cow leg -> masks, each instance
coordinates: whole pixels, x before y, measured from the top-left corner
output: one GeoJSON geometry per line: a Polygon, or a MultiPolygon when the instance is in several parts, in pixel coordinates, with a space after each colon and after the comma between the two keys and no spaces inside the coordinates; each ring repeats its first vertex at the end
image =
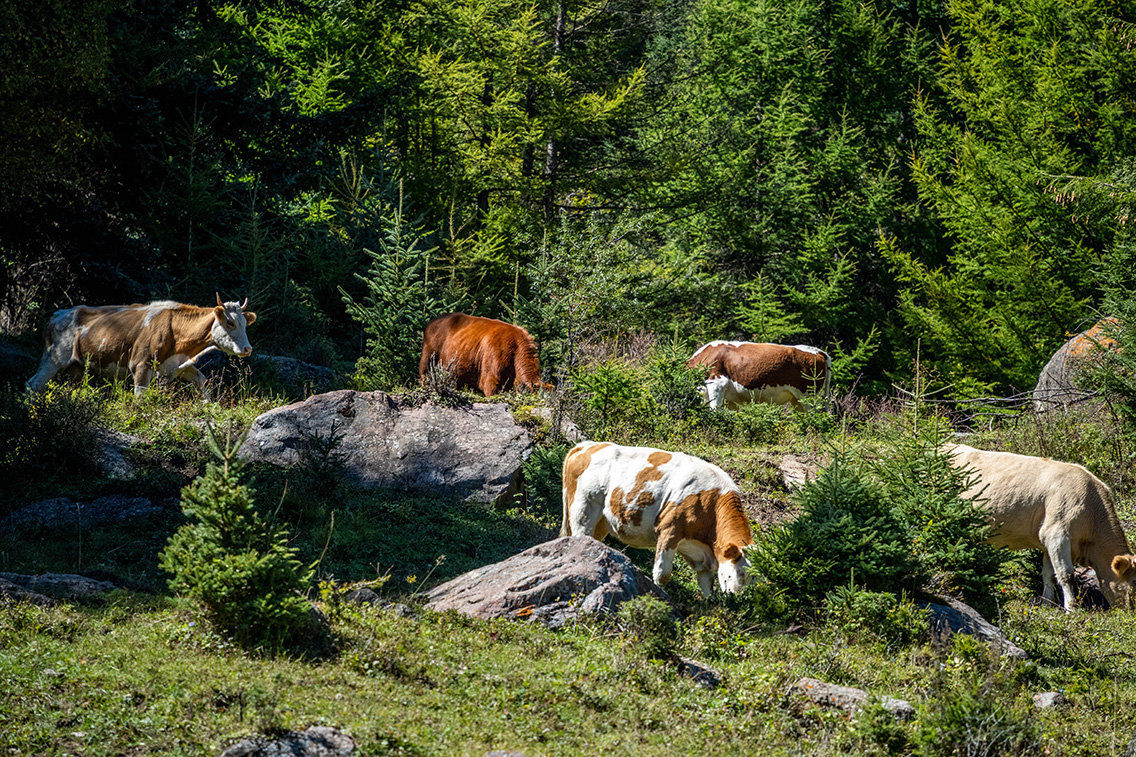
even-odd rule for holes
{"type": "Polygon", "coordinates": [[[203,400],[207,402],[211,399],[208,391],[205,385],[205,376],[191,363],[187,363],[178,369],[175,375],[179,379],[191,383],[201,392],[203,400]]]}
{"type": "Polygon", "coordinates": [[[1071,545],[1068,537],[1065,533],[1058,532],[1042,536],[1042,541],[1050,562],[1057,583],[1060,587],[1063,594],[1063,606],[1066,611],[1071,611],[1077,608],[1073,588],[1074,565],[1072,560],[1071,545]]]}
{"type": "Polygon", "coordinates": [[[1053,565],[1049,557],[1048,551],[1043,549],[1043,558],[1042,573],[1043,589],[1042,596],[1045,601],[1051,604],[1056,604],[1055,593],[1056,590],[1053,565]]]}
{"type": "Polygon", "coordinates": [[[653,579],[655,583],[661,587],[666,585],[671,579],[673,571],[673,561],[676,551],[673,547],[668,549],[660,547],[656,551],[656,556],[653,569],[653,579]]]}

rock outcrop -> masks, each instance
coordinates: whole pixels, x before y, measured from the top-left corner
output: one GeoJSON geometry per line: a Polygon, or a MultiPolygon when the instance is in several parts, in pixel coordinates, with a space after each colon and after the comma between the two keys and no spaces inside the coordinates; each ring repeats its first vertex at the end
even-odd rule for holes
{"type": "Polygon", "coordinates": [[[1095,393],[1091,388],[1078,386],[1078,374],[1104,359],[1108,352],[1116,348],[1116,342],[1111,332],[1117,325],[1116,319],[1107,318],[1098,322],[1091,328],[1072,337],[1057,350],[1040,372],[1038,381],[1032,395],[1035,411],[1042,412],[1067,406],[1092,397],[1095,393]]]}
{"type": "Polygon", "coordinates": [[[651,594],[666,599],[665,593],[658,587],[623,554],[589,537],[562,537],[536,546],[503,561],[474,570],[436,587],[427,594],[427,608],[436,611],[454,610],[470,616],[484,619],[499,618],[535,619],[553,628],[559,627],[585,614],[610,614],[622,603],[637,596],[651,594]]]}
{"type": "Polygon", "coordinates": [[[260,736],[244,740],[230,746],[221,753],[221,757],[349,757],[355,754],[356,743],[353,737],[335,728],[323,726],[313,726],[301,732],[291,732],[272,738],[260,736]]]}
{"type": "Polygon", "coordinates": [[[28,531],[40,528],[59,528],[75,526],[93,527],[142,518],[162,512],[166,509],[144,497],[126,497],[113,495],[98,498],[88,502],[77,502],[68,498],[56,498],[45,500],[22,507],[0,520],[0,529],[28,531]]]}
{"type": "Polygon", "coordinates": [[[939,602],[924,602],[919,605],[928,610],[932,644],[938,647],[949,647],[953,636],[959,633],[969,634],[991,645],[1000,655],[1018,659],[1028,659],[1028,654],[1008,639],[998,627],[988,622],[974,609],[962,602],[947,598],[938,598],[939,602]]]}
{"type": "Polygon", "coordinates": [[[113,583],[73,574],[59,574],[47,573],[35,575],[0,573],[0,594],[15,599],[23,599],[40,604],[50,604],[40,598],[86,601],[99,598],[100,596],[117,588],[113,583]],[[13,591],[10,587],[17,587],[13,591]]]}
{"type": "MultiPolygon", "coordinates": [[[[823,707],[840,709],[850,714],[858,713],[868,702],[870,698],[869,692],[860,689],[832,684],[813,678],[803,677],[790,686],[788,693],[790,697],[798,702],[808,702],[823,707]]],[[[914,707],[907,701],[882,695],[879,700],[884,709],[891,713],[898,720],[907,720],[915,715],[914,707]]]]}
{"type": "Polygon", "coordinates": [[[325,466],[328,460],[313,460],[313,455],[334,456],[349,479],[364,487],[429,491],[444,496],[490,503],[508,502],[521,487],[521,465],[532,449],[528,431],[515,423],[506,404],[479,403],[461,407],[445,407],[427,404],[416,407],[402,405],[398,399],[385,393],[338,390],[269,411],[255,420],[240,453],[251,459],[286,467],[311,461],[325,466]]]}

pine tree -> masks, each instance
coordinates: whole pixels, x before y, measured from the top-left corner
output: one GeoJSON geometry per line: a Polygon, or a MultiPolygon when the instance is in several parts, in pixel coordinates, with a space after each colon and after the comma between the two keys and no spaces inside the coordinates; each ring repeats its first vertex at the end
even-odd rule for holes
{"type": "Polygon", "coordinates": [[[265,647],[271,650],[294,648],[309,640],[314,630],[312,608],[302,594],[309,586],[314,571],[296,560],[296,551],[288,545],[286,532],[270,527],[254,507],[254,492],[243,481],[244,461],[236,455],[244,435],[235,439],[208,426],[207,440],[219,463],[209,463],[205,474],[182,490],[182,509],[191,520],[173,535],[160,556],[160,567],[173,575],[168,584],[177,593],[184,594],[201,603],[216,628],[246,647],[265,647]]]}

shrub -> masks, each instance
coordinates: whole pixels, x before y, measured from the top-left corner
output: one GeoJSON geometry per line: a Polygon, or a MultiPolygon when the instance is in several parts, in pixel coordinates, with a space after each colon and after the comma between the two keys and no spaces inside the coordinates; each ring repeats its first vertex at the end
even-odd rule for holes
{"type": "Polygon", "coordinates": [[[926,610],[917,608],[912,601],[892,594],[866,591],[850,585],[838,587],[828,594],[825,601],[830,623],[845,636],[853,640],[878,640],[891,650],[914,643],[926,637],[929,629],[926,610]]]}
{"type": "Polygon", "coordinates": [[[0,480],[4,481],[4,495],[0,496],[0,515],[7,511],[5,501],[56,482],[56,472],[62,472],[70,479],[95,473],[97,469],[98,450],[97,427],[103,416],[103,409],[93,389],[85,382],[78,385],[51,384],[44,392],[30,394],[7,387],[0,394],[0,480]]]}
{"type": "Polygon", "coordinates": [[[922,565],[922,571],[933,578],[931,588],[944,593],[958,594],[981,611],[991,611],[994,587],[1003,577],[1005,563],[1012,558],[1010,552],[987,543],[995,528],[984,511],[962,495],[976,480],[973,472],[956,468],[942,446],[947,436],[946,426],[932,421],[915,433],[898,433],[891,443],[893,454],[874,466],[909,535],[912,551],[922,565]]]}
{"type": "Polygon", "coordinates": [[[209,426],[208,441],[220,464],[210,463],[205,474],[182,491],[182,509],[194,522],[182,526],[170,539],[159,560],[162,568],[173,575],[168,584],[176,592],[186,594],[202,604],[215,627],[246,647],[264,647],[270,650],[296,647],[311,640],[314,631],[313,610],[301,593],[308,587],[314,570],[300,565],[282,530],[270,529],[254,506],[254,492],[242,482],[242,461],[235,455],[244,435],[233,441],[226,433],[223,445],[218,432],[209,426]]]}
{"type": "Polygon", "coordinates": [[[972,637],[960,633],[956,638],[955,657],[970,660],[963,668],[940,670],[922,706],[913,739],[913,753],[922,757],[968,757],[975,755],[994,757],[1043,754],[1040,728],[1028,704],[1024,706],[1015,701],[1016,686],[1011,676],[999,669],[996,654],[972,637]]]}
{"type": "Polygon", "coordinates": [[[563,460],[571,448],[570,444],[557,444],[550,447],[535,447],[522,467],[527,503],[542,523],[554,528],[560,528],[563,511],[562,506],[562,472],[563,460]]]}
{"type": "Polygon", "coordinates": [[[651,595],[643,595],[621,604],[617,611],[617,622],[622,633],[638,652],[650,659],[669,659],[675,656],[675,647],[680,633],[669,604],[651,595]]]}
{"type": "Polygon", "coordinates": [[[779,443],[784,438],[788,428],[790,408],[764,403],[749,403],[739,407],[736,411],[720,411],[719,414],[732,420],[734,435],[752,444],[764,444],[771,445],[779,443]]]}
{"type": "Polygon", "coordinates": [[[837,454],[832,464],[801,489],[797,496],[802,512],[798,518],[767,533],[756,541],[749,554],[753,568],[797,603],[815,605],[828,593],[851,578],[868,590],[896,592],[917,589],[922,584],[920,566],[911,552],[908,535],[882,488],[862,472],[850,465],[844,454],[837,454]]]}

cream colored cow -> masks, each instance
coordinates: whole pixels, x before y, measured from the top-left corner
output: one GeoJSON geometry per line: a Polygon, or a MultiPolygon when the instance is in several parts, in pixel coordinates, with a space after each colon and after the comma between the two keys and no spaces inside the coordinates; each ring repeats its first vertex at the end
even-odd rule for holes
{"type": "Polygon", "coordinates": [[[954,464],[974,470],[979,479],[967,493],[989,512],[998,529],[990,543],[1014,549],[1042,549],[1044,599],[1055,602],[1055,578],[1062,591],[1064,608],[1069,611],[1076,606],[1072,585],[1075,564],[1090,567],[1097,573],[1105,597],[1114,606],[1130,607],[1136,571],[1136,561],[1113,507],[1110,489],[1083,466],[1047,458],[976,449],[965,445],[947,445],[954,464]]]}
{"type": "Polygon", "coordinates": [[[693,456],[651,448],[623,446],[609,443],[582,442],[570,450],[563,463],[563,517],[562,536],[590,535],[601,541],[609,533],[630,546],[656,549],[653,580],[662,587],[670,580],[675,552],[683,556],[695,570],[702,594],[710,596],[715,572],[722,591],[738,593],[746,583],[748,563],[742,549],[752,543],[752,531],[740,503],[737,486],[722,469],[693,456]]]}

